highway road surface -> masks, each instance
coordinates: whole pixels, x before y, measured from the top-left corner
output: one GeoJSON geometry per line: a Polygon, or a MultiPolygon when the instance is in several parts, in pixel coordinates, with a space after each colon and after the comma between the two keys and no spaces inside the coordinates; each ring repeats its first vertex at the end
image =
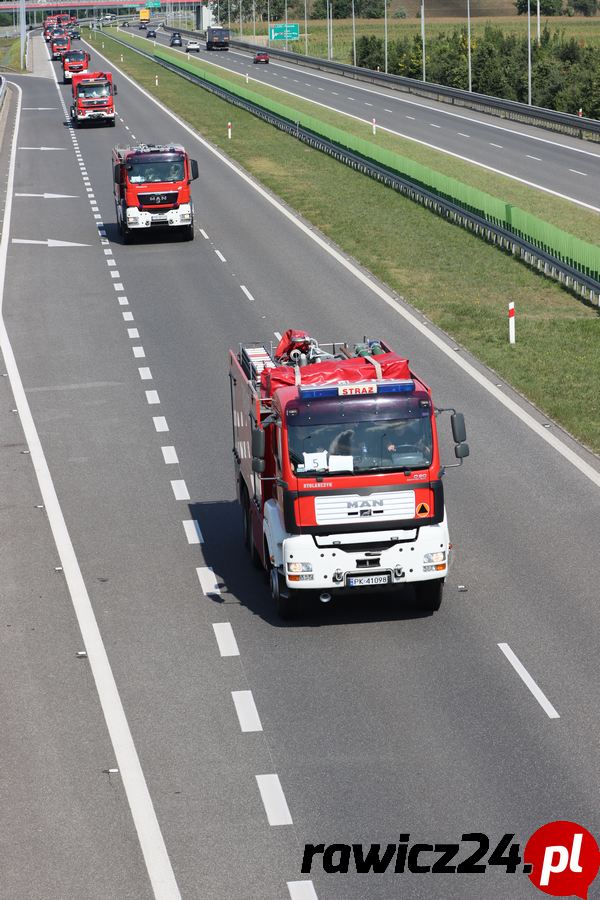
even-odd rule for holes
{"type": "MultiPolygon", "coordinates": [[[[328,874],[318,853],[310,873],[301,871],[305,845],[396,843],[459,843],[465,833],[485,833],[493,848],[506,833],[522,846],[541,824],[570,819],[598,834],[599,694],[597,558],[600,464],[475,362],[222,156],[117,73],[119,119],[115,128],[71,129],[66,122],[67,87],[57,84],[49,64],[34,77],[15,78],[0,159],[4,208],[0,266],[5,272],[0,333],[1,519],[0,685],[3,722],[0,741],[1,895],[12,900],[315,900],[526,900],[540,895],[523,872],[492,866],[484,874],[430,873],[328,874]],[[226,351],[247,338],[267,340],[292,325],[325,340],[383,335],[432,387],[437,405],[458,407],[466,414],[472,456],[445,481],[455,559],[440,612],[425,616],[408,590],[390,601],[361,597],[342,604],[312,607],[301,620],[283,625],[274,614],[265,582],[244,554],[233,476],[226,351]],[[125,247],[117,235],[111,181],[111,146],[136,140],[181,141],[199,163],[201,178],[193,184],[197,231],[194,243],[153,234],[125,247]]],[[[460,860],[478,846],[464,839],[460,860]]]]}

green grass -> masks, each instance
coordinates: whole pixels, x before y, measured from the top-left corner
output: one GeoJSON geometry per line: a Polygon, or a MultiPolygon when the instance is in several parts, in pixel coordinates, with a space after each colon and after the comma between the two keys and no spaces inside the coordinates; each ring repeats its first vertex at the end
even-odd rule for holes
{"type": "Polygon", "coordinates": [[[19,71],[22,69],[20,61],[20,38],[0,38],[0,71],[19,71]]]}
{"type": "MultiPolygon", "coordinates": [[[[318,104],[293,97],[279,90],[250,79],[252,90],[261,95],[287,104],[301,112],[305,112],[327,123],[359,136],[488,193],[524,210],[588,242],[600,245],[600,215],[568,201],[551,195],[442,152],[427,147],[407,138],[402,138],[378,128],[376,137],[372,136],[372,128],[369,116],[364,123],[349,116],[326,109],[318,104]]],[[[238,85],[246,82],[243,76],[190,56],[190,62],[200,70],[209,70],[238,85]]],[[[120,31],[119,37],[148,52],[152,51],[154,42],[134,35],[125,35],[120,31]]],[[[181,60],[181,53],[171,51],[174,61],[181,60]]]]}
{"type": "MultiPolygon", "coordinates": [[[[162,69],[159,87],[155,87],[156,66],[105,37],[104,53],[154,95],[307,218],[330,238],[502,376],[587,445],[600,452],[600,318],[597,312],[503,253],[382,186],[281,133],[252,116],[229,105],[162,69]],[[518,344],[511,348],[507,341],[507,301],[516,301],[518,344]],[[226,121],[233,121],[233,141],[226,140],[226,121]]],[[[344,299],[339,300],[342,315],[344,299]]]]}

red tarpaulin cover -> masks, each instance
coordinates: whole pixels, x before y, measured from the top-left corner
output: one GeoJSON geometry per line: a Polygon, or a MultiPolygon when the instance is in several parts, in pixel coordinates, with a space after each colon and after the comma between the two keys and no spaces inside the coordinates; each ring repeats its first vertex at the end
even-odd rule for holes
{"type": "MultiPolygon", "coordinates": [[[[304,385],[320,385],[333,384],[344,381],[353,382],[374,380],[378,377],[376,367],[362,356],[350,359],[334,360],[310,364],[299,368],[300,383],[304,385]]],[[[261,374],[261,389],[270,397],[278,387],[293,385],[297,382],[294,366],[281,366],[276,368],[265,368],[261,374]]],[[[380,366],[384,379],[410,379],[411,375],[408,361],[394,353],[385,353],[373,357],[380,366]]]]}

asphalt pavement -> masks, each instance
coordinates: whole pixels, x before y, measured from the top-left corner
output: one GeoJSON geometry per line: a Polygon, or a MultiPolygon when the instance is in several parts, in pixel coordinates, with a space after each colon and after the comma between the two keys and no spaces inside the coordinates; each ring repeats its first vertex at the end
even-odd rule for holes
{"type": "Polygon", "coordinates": [[[301,872],[304,843],[395,843],[403,833],[427,843],[460,841],[463,832],[485,832],[494,844],[507,832],[523,844],[539,824],[569,818],[598,833],[598,589],[592,572],[599,510],[598,460],[577,445],[485,370],[267,193],[118,74],[118,126],[71,130],[64,121],[69,89],[46,78],[24,78],[18,136],[3,311],[7,332],[151,800],[142,808],[121,773],[105,774],[115,763],[111,710],[99,706],[88,660],[75,657],[82,644],[57,554],[40,502],[6,379],[1,378],[5,497],[12,498],[9,526],[18,536],[2,549],[9,575],[4,625],[20,626],[3,662],[3,702],[11,737],[1,741],[4,857],[10,861],[10,898],[145,898],[151,891],[138,820],[140,808],[156,819],[181,897],[197,900],[394,900],[515,900],[537,895],[525,876],[496,869],[485,874],[326,874],[317,860],[310,876],[301,872]],[[269,339],[289,326],[302,327],[324,341],[383,335],[431,386],[437,405],[459,407],[466,415],[472,455],[461,469],[448,471],[445,487],[455,557],[440,612],[423,616],[408,589],[392,600],[358,597],[343,604],[311,608],[301,620],[284,626],[274,615],[266,584],[244,555],[233,476],[226,351],[246,339],[269,339]],[[117,237],[111,181],[111,147],[134,140],[180,141],[199,162],[201,177],[193,186],[197,233],[193,244],[154,234],[125,247],[117,237]],[[542,705],[498,645],[508,645],[544,694],[542,705]],[[241,701],[255,724],[242,730],[241,701]]]}

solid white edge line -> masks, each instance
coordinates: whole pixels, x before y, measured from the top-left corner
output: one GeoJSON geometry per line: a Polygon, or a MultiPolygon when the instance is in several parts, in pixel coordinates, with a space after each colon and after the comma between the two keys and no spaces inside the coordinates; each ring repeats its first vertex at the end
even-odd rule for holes
{"type": "Polygon", "coordinates": [[[551,720],[560,718],[559,714],[518,658],[507,643],[498,643],[498,646],[509,662],[551,720]]]}
{"type": "Polygon", "coordinates": [[[245,733],[256,732],[262,732],[263,730],[257,708],[251,690],[231,691],[232,697],[238,718],[241,731],[245,733]]]}
{"type": "Polygon", "coordinates": [[[204,542],[202,533],[199,524],[197,520],[183,520],[182,523],[186,536],[187,540],[189,544],[200,544],[204,542]]]}
{"type": "Polygon", "coordinates": [[[180,893],[137,753],[83,577],[75,553],[23,386],[2,313],[15,169],[17,139],[20,123],[22,92],[19,86],[10,82],[18,90],[18,99],[0,247],[0,344],[19,416],[38,482],[47,517],[54,539],[90,666],[109,735],[156,900],[181,900],[180,893]]]}
{"type": "Polygon", "coordinates": [[[299,881],[287,882],[287,885],[290,896],[290,900],[318,900],[318,897],[312,881],[308,880],[309,881],[299,881]]]}
{"type": "Polygon", "coordinates": [[[213,628],[218,647],[221,657],[226,657],[239,656],[240,654],[236,639],[230,622],[224,622],[222,623],[213,623],[213,628]]]}
{"type": "Polygon", "coordinates": [[[277,774],[264,774],[255,776],[267,817],[270,826],[290,825],[293,823],[286,799],[277,774]]]}
{"type": "Polygon", "coordinates": [[[600,487],[600,473],[543,426],[530,414],[509,398],[471,364],[465,360],[412,313],[374,282],[355,265],[287,209],[265,189],[244,172],[176,115],[101,54],[94,51],[116,71],[171,118],[184,130],[259,194],[267,202],[348,271],[370,291],[381,299],[426,338],[493,397],[532,431],[555,450],[598,487],[600,487]]]}

